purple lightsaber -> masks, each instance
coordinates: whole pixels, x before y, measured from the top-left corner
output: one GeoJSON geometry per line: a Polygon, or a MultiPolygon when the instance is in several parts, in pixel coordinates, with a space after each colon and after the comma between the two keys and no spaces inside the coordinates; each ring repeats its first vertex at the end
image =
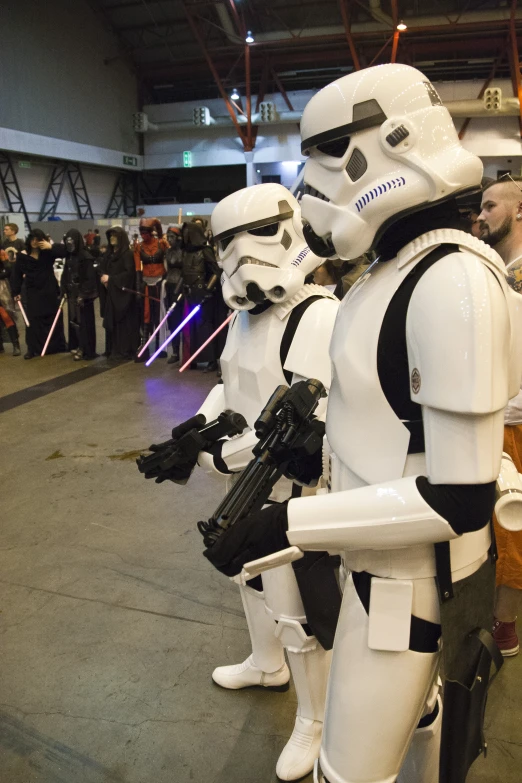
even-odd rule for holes
{"type": "Polygon", "coordinates": [[[169,308],[166,313],[164,317],[154,331],[147,341],[138,354],[138,359],[143,354],[155,336],[159,331],[169,316],[173,311],[184,294],[180,293],[176,300],[169,308]]]}
{"type": "Polygon", "coordinates": [[[144,365],[148,368],[157,357],[167,346],[174,338],[185,326],[196,314],[201,308],[201,304],[197,304],[193,309],[157,350],[152,356],[144,365]]]}

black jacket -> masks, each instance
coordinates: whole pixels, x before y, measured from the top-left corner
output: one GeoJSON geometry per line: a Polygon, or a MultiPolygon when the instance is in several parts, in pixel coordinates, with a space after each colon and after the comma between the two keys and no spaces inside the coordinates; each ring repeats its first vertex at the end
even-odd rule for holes
{"type": "Polygon", "coordinates": [[[16,261],[11,274],[10,282],[13,297],[20,295],[24,284],[26,299],[26,307],[30,321],[31,316],[38,317],[48,315],[56,312],[59,302],[59,287],[54,272],[54,263],[55,259],[64,257],[64,246],[55,244],[50,250],[41,250],[38,258],[21,253],[17,255],[16,261]]]}
{"type": "Polygon", "coordinates": [[[82,235],[77,229],[71,229],[66,233],[66,238],[71,237],[74,241],[77,249],[72,253],[66,252],[66,259],[60,283],[60,287],[62,295],[65,293],[69,296],[81,297],[86,300],[94,299],[98,296],[97,287],[96,275],[94,267],[94,259],[86,249],[82,235]]]}

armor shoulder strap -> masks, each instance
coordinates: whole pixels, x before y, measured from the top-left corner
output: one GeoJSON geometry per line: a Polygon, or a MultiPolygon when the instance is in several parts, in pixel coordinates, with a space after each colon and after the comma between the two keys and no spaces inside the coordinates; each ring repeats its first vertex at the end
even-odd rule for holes
{"type": "Polygon", "coordinates": [[[302,316],[311,304],[319,299],[324,298],[320,295],[313,295],[302,301],[291,311],[282,339],[280,347],[280,359],[283,373],[289,385],[292,379],[292,372],[285,370],[284,366],[295,334],[302,316]]]}
{"type": "Polygon", "coordinates": [[[391,300],[384,317],[379,336],[377,351],[377,365],[379,378],[383,392],[392,410],[410,432],[410,439],[408,453],[424,453],[424,431],[420,405],[410,399],[410,373],[408,361],[406,333],[406,320],[410,301],[414,290],[420,279],[430,267],[446,255],[458,251],[458,246],[449,244],[438,245],[415,265],[400,285],[391,300]]]}

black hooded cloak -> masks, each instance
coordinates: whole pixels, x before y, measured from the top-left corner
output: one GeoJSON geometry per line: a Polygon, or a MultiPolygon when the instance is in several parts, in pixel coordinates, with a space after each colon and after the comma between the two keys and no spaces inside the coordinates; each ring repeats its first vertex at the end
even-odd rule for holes
{"type": "Polygon", "coordinates": [[[106,232],[107,238],[107,251],[102,258],[98,268],[100,276],[107,275],[109,279],[106,287],[102,284],[101,289],[100,301],[104,327],[106,331],[106,354],[115,358],[133,359],[138,347],[139,341],[138,324],[134,299],[135,295],[123,289],[134,289],[136,276],[134,257],[129,245],[129,238],[122,227],[112,227],[106,232]],[[110,245],[110,237],[113,232],[119,239],[116,246],[110,245]]]}
{"type": "MultiPolygon", "coordinates": [[[[197,304],[203,303],[200,312],[192,319],[183,332],[183,358],[185,362],[211,335],[227,316],[227,309],[220,294],[221,292],[219,281],[220,273],[213,250],[208,244],[203,227],[198,223],[184,223],[182,230],[183,246],[183,278],[185,294],[185,315],[197,304]],[[218,277],[211,294],[207,290],[207,286],[214,274],[218,277]]],[[[196,362],[215,364],[223,349],[226,333],[222,331],[199,355],[196,362]]]]}
{"type": "Polygon", "coordinates": [[[61,293],[67,295],[68,315],[68,347],[69,351],[80,349],[84,359],[92,359],[96,357],[96,343],[94,301],[98,296],[96,276],[93,257],[85,248],[84,240],[80,232],[75,229],[70,229],[65,236],[66,259],[60,283],[61,293]],[[75,251],[71,254],[67,249],[67,237],[72,238],[75,244],[75,251]]]}
{"type": "MultiPolygon", "coordinates": [[[[23,302],[30,324],[26,329],[26,341],[29,355],[35,356],[41,353],[60,303],[59,288],[54,272],[54,261],[58,258],[63,258],[65,254],[64,245],[54,244],[51,249],[40,250],[38,259],[31,256],[31,239],[37,239],[43,242],[46,238],[42,230],[34,229],[27,235],[26,244],[27,254],[18,253],[11,275],[11,287],[13,298],[22,294],[23,302]]],[[[61,313],[47,350],[47,354],[62,352],[66,350],[62,316],[61,313]]]]}

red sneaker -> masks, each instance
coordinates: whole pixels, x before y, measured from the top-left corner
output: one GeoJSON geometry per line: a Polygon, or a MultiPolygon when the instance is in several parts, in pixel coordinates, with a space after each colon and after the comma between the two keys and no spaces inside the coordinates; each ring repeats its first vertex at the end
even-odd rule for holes
{"type": "Polygon", "coordinates": [[[519,651],[519,642],[516,630],[516,622],[504,622],[495,619],[492,634],[497,646],[504,657],[509,657],[516,656],[519,651]]]}

